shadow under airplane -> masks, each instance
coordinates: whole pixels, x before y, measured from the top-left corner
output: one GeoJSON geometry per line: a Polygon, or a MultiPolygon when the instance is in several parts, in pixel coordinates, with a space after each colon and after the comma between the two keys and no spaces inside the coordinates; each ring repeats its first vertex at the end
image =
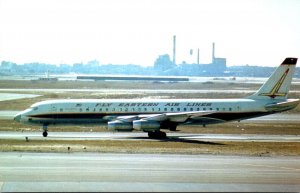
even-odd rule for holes
{"type": "MultiPolygon", "coordinates": [[[[155,139],[157,138],[153,139],[146,137],[126,137],[126,139],[131,139],[148,140],[152,140],[166,142],[180,142],[184,143],[199,144],[217,145],[226,145],[226,144],[215,142],[206,141],[202,141],[194,139],[185,139],[180,137],[190,137],[186,135],[183,136],[169,136],[165,138],[155,139]]],[[[191,137],[194,137],[194,135],[191,135],[191,137]]]]}

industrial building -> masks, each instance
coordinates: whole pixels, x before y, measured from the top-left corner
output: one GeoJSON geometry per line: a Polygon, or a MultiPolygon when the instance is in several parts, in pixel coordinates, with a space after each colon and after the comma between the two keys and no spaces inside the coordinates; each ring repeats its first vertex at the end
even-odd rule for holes
{"type": "Polygon", "coordinates": [[[215,57],[215,43],[212,43],[212,62],[208,64],[200,63],[199,60],[199,48],[197,51],[197,63],[189,63],[183,62],[179,64],[176,63],[176,37],[174,34],[173,39],[173,57],[171,62],[171,60],[167,54],[159,56],[154,65],[155,69],[162,75],[170,75],[191,76],[221,76],[225,75],[226,67],[227,69],[226,62],[226,58],[223,58],[215,57]]]}

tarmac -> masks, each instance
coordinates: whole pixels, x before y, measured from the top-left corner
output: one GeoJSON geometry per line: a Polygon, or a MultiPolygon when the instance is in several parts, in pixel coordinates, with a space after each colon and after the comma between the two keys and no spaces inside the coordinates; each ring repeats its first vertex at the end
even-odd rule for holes
{"type": "Polygon", "coordinates": [[[119,154],[109,153],[32,153],[10,152],[2,152],[0,155],[0,188],[1,192],[66,192],[70,191],[81,192],[103,191],[108,192],[162,192],[166,191],[171,192],[214,192],[212,191],[224,192],[228,191],[233,192],[300,192],[300,170],[299,157],[259,157],[237,156],[195,155],[161,154],[129,154],[123,153],[119,154]]]}
{"type": "Polygon", "coordinates": [[[0,101],[14,100],[19,99],[28,98],[32,98],[37,97],[42,95],[29,94],[25,94],[13,93],[0,93],[0,101]]]}
{"type": "MultiPolygon", "coordinates": [[[[138,154],[118,153],[41,153],[19,152],[0,152],[0,192],[95,192],[201,192],[300,192],[300,156],[265,157],[245,156],[197,155],[167,154],[138,154]]],[[[27,139],[63,140],[152,140],[147,137],[147,133],[140,132],[134,133],[96,132],[53,132],[49,129],[49,135],[46,139],[42,137],[41,132],[31,132],[27,131],[21,132],[0,132],[0,139],[12,139],[23,140],[27,139]]],[[[167,133],[169,137],[199,141],[203,140],[216,141],[259,141],[300,142],[300,135],[252,135],[215,134],[167,133]]],[[[299,114],[276,114],[253,119],[249,119],[242,122],[278,122],[300,122],[299,114]]],[[[10,100],[27,97],[35,97],[40,95],[28,95],[9,93],[1,93],[0,100],[10,100]]],[[[0,111],[0,119],[10,120],[19,111],[0,111]]],[[[155,92],[161,93],[165,92],[170,93],[175,90],[160,90],[155,92]]],[[[123,90],[102,90],[100,92],[118,92],[123,90]]],[[[253,92],[249,90],[229,91],[230,92],[253,92]]],[[[12,90],[4,89],[0,91],[16,91],[21,89],[12,90]]],[[[139,90],[139,92],[153,92],[146,90],[139,90]]],[[[195,92],[189,90],[185,90],[181,92],[195,92]]],[[[53,92],[49,89],[47,90],[43,92],[53,92]]]]}
{"type": "MultiPolygon", "coordinates": [[[[42,132],[38,132],[24,131],[25,132],[17,131],[0,131],[0,139],[23,140],[27,139],[30,140],[123,140],[154,141],[158,139],[150,139],[147,133],[143,132],[53,132],[49,131],[46,138],[42,136],[42,132]]],[[[265,135],[257,134],[204,134],[182,133],[167,133],[168,139],[175,139],[199,141],[231,141],[254,142],[300,142],[300,135],[271,135],[263,134],[265,135]]]]}

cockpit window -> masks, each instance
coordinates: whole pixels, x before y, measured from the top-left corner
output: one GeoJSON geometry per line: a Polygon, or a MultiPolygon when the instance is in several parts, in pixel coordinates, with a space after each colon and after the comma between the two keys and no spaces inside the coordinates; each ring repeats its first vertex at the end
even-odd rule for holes
{"type": "Polygon", "coordinates": [[[38,110],[38,107],[33,107],[33,110],[38,110]]]}

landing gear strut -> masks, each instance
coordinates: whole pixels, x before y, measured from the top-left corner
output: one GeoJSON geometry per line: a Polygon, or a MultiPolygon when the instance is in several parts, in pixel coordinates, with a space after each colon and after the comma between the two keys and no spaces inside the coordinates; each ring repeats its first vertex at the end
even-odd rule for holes
{"type": "Polygon", "coordinates": [[[163,139],[167,137],[165,132],[160,131],[156,131],[152,132],[153,131],[149,132],[148,133],[149,138],[156,139],[163,139]]]}
{"type": "Polygon", "coordinates": [[[47,126],[48,125],[43,125],[43,137],[47,137],[48,136],[48,132],[46,131],[48,131],[47,126]]]}

